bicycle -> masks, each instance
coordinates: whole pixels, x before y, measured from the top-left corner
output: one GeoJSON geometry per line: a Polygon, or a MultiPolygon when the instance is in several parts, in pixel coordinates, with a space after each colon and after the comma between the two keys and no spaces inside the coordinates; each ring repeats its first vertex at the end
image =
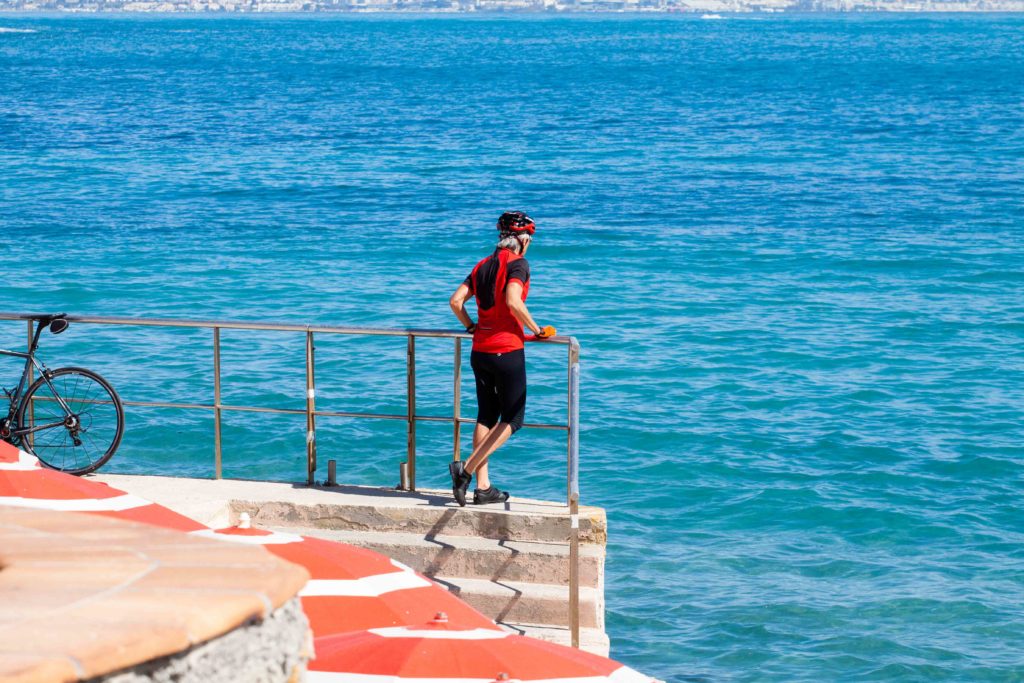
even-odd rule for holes
{"type": "Polygon", "coordinates": [[[43,328],[47,326],[52,334],[60,334],[70,326],[65,314],[28,316],[38,324],[27,352],[0,349],[0,355],[25,358],[25,368],[15,391],[3,390],[10,402],[7,417],[0,419],[0,439],[11,443],[36,456],[45,466],[74,475],[81,475],[95,471],[111,458],[119,446],[124,430],[124,411],[120,398],[109,382],[96,373],[81,367],[67,367],[51,370],[35,358],[43,328]],[[33,369],[40,375],[31,382],[33,369]]]}

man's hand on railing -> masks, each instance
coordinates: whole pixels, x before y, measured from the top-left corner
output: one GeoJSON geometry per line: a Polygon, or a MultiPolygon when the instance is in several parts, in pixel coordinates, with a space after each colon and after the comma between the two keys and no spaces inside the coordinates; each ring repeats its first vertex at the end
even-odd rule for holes
{"type": "Polygon", "coordinates": [[[536,333],[530,336],[525,337],[526,341],[541,341],[556,336],[557,334],[555,327],[548,325],[549,326],[539,327],[536,333]]]}

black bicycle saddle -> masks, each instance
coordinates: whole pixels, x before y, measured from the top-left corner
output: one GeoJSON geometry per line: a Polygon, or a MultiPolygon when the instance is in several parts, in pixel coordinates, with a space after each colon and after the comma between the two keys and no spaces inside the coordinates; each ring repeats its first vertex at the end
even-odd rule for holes
{"type": "Polygon", "coordinates": [[[26,316],[27,319],[36,320],[42,326],[48,325],[50,323],[54,320],[67,318],[67,313],[58,313],[56,314],[48,314],[30,315],[26,316]]]}

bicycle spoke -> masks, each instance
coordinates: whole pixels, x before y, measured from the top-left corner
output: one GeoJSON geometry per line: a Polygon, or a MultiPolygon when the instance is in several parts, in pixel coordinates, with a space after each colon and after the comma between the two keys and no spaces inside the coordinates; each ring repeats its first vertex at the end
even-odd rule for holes
{"type": "Polygon", "coordinates": [[[56,428],[36,433],[36,439],[34,445],[34,449],[38,452],[39,449],[62,449],[59,453],[61,461],[61,468],[67,467],[68,454],[68,433],[66,429],[61,428],[58,435],[56,428]],[[59,443],[54,443],[59,439],[59,443]],[[48,436],[52,438],[47,439],[48,436]]]}
{"type": "MultiPolygon", "coordinates": [[[[75,384],[71,392],[72,400],[77,396],[78,386],[79,383],[77,377],[76,378],[75,384]]],[[[67,392],[65,392],[66,396],[67,392]]]]}
{"type": "Polygon", "coordinates": [[[83,404],[87,404],[87,400],[94,389],[98,387],[98,385],[87,385],[83,394],[81,398],[78,398],[78,383],[76,382],[75,402],[76,406],[83,404]]]}

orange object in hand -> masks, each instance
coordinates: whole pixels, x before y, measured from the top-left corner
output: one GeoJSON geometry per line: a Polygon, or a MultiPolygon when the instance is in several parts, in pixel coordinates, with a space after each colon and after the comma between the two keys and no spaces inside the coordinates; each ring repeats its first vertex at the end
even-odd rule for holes
{"type": "Polygon", "coordinates": [[[542,328],[540,332],[537,336],[537,338],[542,339],[550,337],[556,336],[557,332],[555,326],[547,325],[542,328]]]}

